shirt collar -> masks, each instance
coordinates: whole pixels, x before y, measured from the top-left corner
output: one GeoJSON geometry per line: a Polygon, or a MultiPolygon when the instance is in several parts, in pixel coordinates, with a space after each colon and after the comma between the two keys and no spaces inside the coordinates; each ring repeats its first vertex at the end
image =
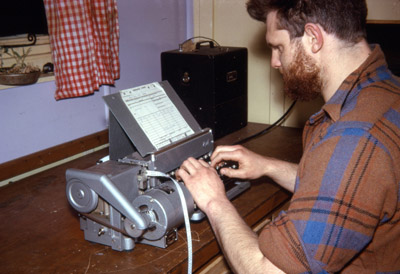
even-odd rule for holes
{"type": "Polygon", "coordinates": [[[360,81],[369,75],[376,70],[376,68],[383,65],[387,67],[384,55],[379,45],[371,45],[371,53],[361,66],[348,76],[343,82],[339,88],[330,99],[322,108],[321,110],[310,117],[309,123],[312,124],[319,120],[326,115],[334,122],[338,121],[341,115],[341,110],[350,92],[360,81]]]}

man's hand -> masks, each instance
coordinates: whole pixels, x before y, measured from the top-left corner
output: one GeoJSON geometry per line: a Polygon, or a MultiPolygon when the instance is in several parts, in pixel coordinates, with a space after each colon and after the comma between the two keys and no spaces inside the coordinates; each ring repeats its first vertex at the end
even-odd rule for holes
{"type": "Polygon", "coordinates": [[[238,169],[226,168],[220,168],[220,174],[230,177],[244,179],[256,179],[266,175],[283,187],[292,192],[294,191],[295,181],[298,165],[277,159],[260,155],[253,152],[239,145],[235,146],[221,146],[217,147],[211,157],[211,166],[216,167],[222,164],[226,161],[234,161],[238,163],[238,169]]]}
{"type": "Polygon", "coordinates": [[[190,192],[197,205],[203,212],[207,214],[208,205],[209,205],[211,201],[224,199],[228,201],[223,183],[219,177],[216,170],[206,162],[202,160],[197,160],[191,157],[182,163],[181,168],[176,172],[176,177],[182,179],[190,192]]]}
{"type": "MultiPolygon", "coordinates": [[[[258,241],[258,236],[251,230],[240,216],[233,205],[227,198],[224,186],[215,168],[217,164],[224,161],[218,159],[237,161],[241,165],[239,169],[250,170],[251,164],[257,164],[257,157],[261,157],[239,146],[235,147],[219,147],[211,158],[215,165],[210,165],[202,160],[197,160],[191,157],[184,161],[180,168],[176,173],[177,179],[182,179],[190,192],[197,205],[207,216],[218,240],[233,270],[238,273],[281,273],[279,269],[266,259],[259,248],[258,241]],[[233,152],[233,157],[227,157],[231,152],[233,152]]],[[[222,170],[228,170],[228,167],[222,170]]]]}
{"type": "Polygon", "coordinates": [[[234,146],[218,146],[215,150],[211,157],[211,166],[216,167],[222,164],[226,161],[233,161],[238,162],[239,167],[238,169],[226,168],[220,168],[220,174],[230,177],[245,179],[256,179],[266,174],[266,168],[268,167],[266,162],[267,158],[253,152],[239,145],[234,146]]]}
{"type": "Polygon", "coordinates": [[[265,258],[259,248],[258,241],[258,237],[247,225],[240,216],[233,205],[226,197],[224,186],[214,167],[202,160],[197,160],[193,158],[188,158],[176,173],[176,177],[183,180],[191,193],[196,203],[199,207],[207,216],[218,240],[233,270],[238,273],[282,273],[270,261],[265,258]]]}

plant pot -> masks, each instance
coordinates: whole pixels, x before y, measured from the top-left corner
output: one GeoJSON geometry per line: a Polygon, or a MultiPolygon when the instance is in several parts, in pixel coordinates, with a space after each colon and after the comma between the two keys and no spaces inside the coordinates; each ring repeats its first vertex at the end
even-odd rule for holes
{"type": "Polygon", "coordinates": [[[34,72],[26,73],[9,73],[1,74],[0,72],[0,84],[5,85],[27,85],[31,84],[36,83],[41,73],[40,71],[32,71],[34,72]]]}

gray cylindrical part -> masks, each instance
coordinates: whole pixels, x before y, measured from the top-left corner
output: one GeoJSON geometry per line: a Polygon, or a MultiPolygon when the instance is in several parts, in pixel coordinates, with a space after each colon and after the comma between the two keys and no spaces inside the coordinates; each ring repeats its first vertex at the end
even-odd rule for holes
{"type": "Polygon", "coordinates": [[[98,195],[89,187],[80,180],[75,178],[73,178],[68,180],[66,187],[66,192],[67,198],[72,207],[79,212],[85,213],[89,213],[95,209],[96,209],[98,202],[98,195]]]}
{"type": "MultiPolygon", "coordinates": [[[[133,206],[140,210],[141,214],[147,214],[151,220],[148,231],[143,234],[143,238],[150,240],[157,240],[164,236],[168,231],[181,225],[184,221],[184,217],[181,200],[177,189],[172,181],[167,181],[158,187],[150,190],[144,194],[137,197],[133,202],[133,206]]],[[[186,187],[180,184],[185,197],[189,216],[193,215],[194,209],[194,202],[192,197],[186,187]]]]}

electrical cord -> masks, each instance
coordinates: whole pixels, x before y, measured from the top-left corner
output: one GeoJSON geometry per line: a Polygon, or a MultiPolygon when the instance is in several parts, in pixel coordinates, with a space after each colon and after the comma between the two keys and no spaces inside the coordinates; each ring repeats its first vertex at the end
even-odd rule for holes
{"type": "Polygon", "coordinates": [[[234,143],[234,145],[242,144],[250,140],[267,133],[269,131],[278,125],[279,125],[280,122],[286,119],[288,115],[295,105],[296,103],[296,101],[294,101],[285,113],[275,122],[271,125],[269,126],[265,129],[257,133],[243,139],[238,141],[239,142],[234,143]]]}
{"type": "Polygon", "coordinates": [[[163,177],[172,180],[176,187],[178,192],[179,198],[180,198],[183,212],[186,231],[187,236],[188,258],[188,274],[192,274],[193,257],[192,242],[191,231],[190,222],[186,200],[182,189],[179,183],[174,179],[170,176],[162,172],[150,170],[146,170],[146,175],[152,177],[163,177]]]}

